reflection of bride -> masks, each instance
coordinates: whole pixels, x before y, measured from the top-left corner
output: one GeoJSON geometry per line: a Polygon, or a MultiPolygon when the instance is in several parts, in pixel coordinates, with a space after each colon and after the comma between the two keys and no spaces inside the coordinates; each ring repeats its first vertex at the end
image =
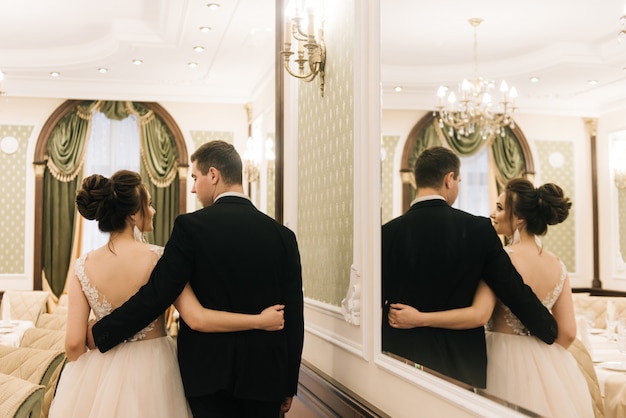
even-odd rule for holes
{"type": "Polygon", "coordinates": [[[480,284],[471,307],[439,312],[420,312],[408,305],[392,304],[389,315],[390,326],[397,328],[410,328],[427,326],[456,329],[471,328],[482,325],[491,317],[487,326],[487,392],[546,417],[593,417],[591,396],[586,382],[573,356],[566,350],[576,337],[576,324],[569,280],[564,264],[553,254],[542,249],[538,236],[545,234],[548,226],[563,222],[568,216],[571,204],[557,185],[546,184],[536,189],[527,179],[515,179],[510,181],[498,199],[497,206],[491,217],[497,233],[513,238],[507,249],[512,262],[524,280],[551,311],[558,324],[557,344],[549,345],[530,335],[528,331],[509,309],[500,302],[484,282],[480,284]]]}

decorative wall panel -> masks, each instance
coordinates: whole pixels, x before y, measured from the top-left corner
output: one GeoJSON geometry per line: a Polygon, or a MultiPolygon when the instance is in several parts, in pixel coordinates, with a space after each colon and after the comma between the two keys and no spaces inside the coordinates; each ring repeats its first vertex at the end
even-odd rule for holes
{"type": "Polygon", "coordinates": [[[33,130],[33,126],[0,125],[0,250],[0,275],[7,274],[25,274],[25,228],[26,180],[26,170],[32,167],[27,160],[26,151],[29,138],[33,130]]]}
{"type": "MultiPolygon", "coordinates": [[[[353,257],[353,215],[354,119],[353,28],[354,22],[352,1],[326,2],[325,36],[327,51],[325,96],[320,96],[318,78],[311,83],[299,82],[298,151],[298,238],[302,261],[304,288],[304,296],[339,307],[348,288],[353,257]]],[[[371,169],[380,170],[379,166],[371,169]]]]}
{"type": "Polygon", "coordinates": [[[381,179],[382,183],[381,198],[382,211],[381,218],[383,224],[387,222],[393,218],[393,196],[394,180],[396,176],[400,177],[400,173],[393,171],[395,156],[395,151],[401,136],[383,136],[381,146],[381,156],[382,160],[381,167],[381,179]]]}
{"type": "Polygon", "coordinates": [[[549,226],[547,235],[543,239],[544,247],[561,258],[570,272],[575,272],[577,268],[576,263],[576,245],[575,222],[576,200],[574,182],[574,169],[575,165],[574,152],[574,143],[567,141],[536,141],[535,144],[538,152],[539,172],[538,180],[542,184],[550,182],[559,185],[572,202],[572,206],[568,219],[559,225],[549,226]]]}

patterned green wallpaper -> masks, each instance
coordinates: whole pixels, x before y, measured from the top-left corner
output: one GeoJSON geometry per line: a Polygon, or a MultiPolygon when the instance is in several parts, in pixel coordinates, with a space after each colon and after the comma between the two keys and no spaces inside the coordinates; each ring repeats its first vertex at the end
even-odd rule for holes
{"type": "MultiPolygon", "coordinates": [[[[234,140],[234,133],[227,131],[189,131],[193,142],[194,149],[188,151],[189,157],[198,147],[207,142],[218,140],[222,140],[232,144],[234,140]]],[[[197,210],[202,208],[201,204],[196,198],[195,203],[195,209],[197,210]]]]}
{"type": "MultiPolygon", "coordinates": [[[[194,145],[194,149],[198,148],[201,144],[211,141],[218,140],[222,140],[232,144],[234,139],[234,132],[228,131],[189,131],[194,145]]],[[[191,155],[192,151],[188,153],[191,155]]]]}
{"type": "Polygon", "coordinates": [[[353,192],[354,140],[353,136],[354,116],[353,34],[354,20],[352,12],[354,8],[352,1],[333,2],[333,20],[326,20],[325,35],[327,52],[325,97],[320,97],[318,78],[311,83],[299,82],[298,195],[298,238],[302,261],[304,292],[306,297],[337,306],[341,304],[349,285],[350,269],[353,258],[353,192]]]}
{"type": "Polygon", "coordinates": [[[0,144],[3,139],[8,146],[16,143],[13,139],[4,139],[12,136],[17,142],[16,150],[11,149],[7,152],[0,151],[0,274],[24,274],[25,254],[25,228],[26,176],[26,168],[31,166],[27,160],[26,151],[29,138],[33,130],[33,126],[0,125],[0,144]]]}
{"type": "Polygon", "coordinates": [[[568,219],[559,225],[549,226],[547,235],[543,239],[544,247],[561,258],[570,272],[576,272],[575,236],[575,223],[576,197],[574,193],[574,169],[575,165],[574,154],[574,143],[567,141],[535,141],[538,154],[540,180],[542,184],[551,182],[560,186],[573,203],[568,219]]]}
{"type": "Polygon", "coordinates": [[[382,225],[393,218],[393,195],[394,175],[399,175],[399,173],[394,173],[393,169],[393,165],[395,157],[395,152],[400,136],[382,136],[381,151],[383,155],[381,166],[381,179],[382,183],[381,194],[381,219],[382,225]]]}

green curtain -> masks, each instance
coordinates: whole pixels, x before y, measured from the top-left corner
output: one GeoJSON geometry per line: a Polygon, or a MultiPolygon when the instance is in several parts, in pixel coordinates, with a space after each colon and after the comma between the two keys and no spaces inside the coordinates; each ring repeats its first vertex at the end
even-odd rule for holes
{"type": "Polygon", "coordinates": [[[154,219],[154,232],[145,235],[148,242],[159,245],[165,245],[170,235],[175,218],[179,213],[179,196],[180,192],[178,178],[178,151],[173,136],[165,124],[149,109],[144,104],[125,101],[106,101],[100,103],[99,110],[110,119],[121,120],[134,113],[137,117],[140,133],[140,148],[141,156],[140,173],[152,197],[153,205],[156,211],[154,219]]]}
{"type": "Polygon", "coordinates": [[[163,121],[156,117],[153,112],[139,103],[132,104],[139,117],[142,165],[141,174],[148,185],[156,212],[154,220],[154,232],[146,237],[148,241],[158,245],[165,245],[170,235],[176,216],[180,213],[178,204],[180,195],[178,176],[178,151],[173,136],[163,121]]]}
{"type": "Polygon", "coordinates": [[[104,102],[100,102],[98,110],[105,115],[108,119],[120,121],[126,118],[133,113],[133,108],[130,102],[114,101],[106,101],[104,102]]]}
{"type": "Polygon", "coordinates": [[[84,106],[79,106],[65,116],[61,120],[53,130],[47,142],[46,149],[48,157],[46,169],[44,173],[42,251],[43,271],[52,291],[57,297],[63,292],[69,266],[73,241],[73,234],[75,211],[74,202],[76,189],[80,179],[79,173],[81,172],[86,140],[89,131],[91,103],[84,106]]]}
{"type": "MultiPolygon", "coordinates": [[[[457,129],[448,130],[444,129],[440,129],[441,134],[452,150],[456,152],[460,156],[470,156],[480,150],[486,142],[480,133],[476,132],[467,136],[459,135],[457,129]]],[[[440,126],[434,125],[438,128],[440,126]]]]}
{"type": "MultiPolygon", "coordinates": [[[[167,243],[176,217],[179,213],[179,195],[180,197],[179,183],[176,176],[176,181],[173,181],[169,187],[159,187],[148,181],[147,183],[148,187],[156,213],[154,219],[154,231],[145,235],[146,240],[151,243],[163,246],[167,243]]],[[[150,179],[143,164],[141,166],[141,175],[143,179],[150,179]]]]}
{"type": "Polygon", "coordinates": [[[492,155],[493,155],[496,168],[496,178],[499,186],[504,186],[510,180],[514,178],[521,177],[524,173],[525,165],[525,161],[522,150],[519,143],[511,131],[507,126],[504,136],[496,135],[491,146],[492,155]]]}
{"type": "Polygon", "coordinates": [[[44,274],[54,294],[59,296],[63,291],[71,257],[76,211],[74,202],[76,190],[82,179],[81,173],[92,113],[96,109],[105,114],[109,119],[122,120],[132,114],[137,114],[141,137],[140,144],[142,159],[140,173],[150,192],[156,212],[154,219],[154,233],[146,235],[147,241],[164,246],[169,238],[174,221],[179,212],[178,151],[172,135],[163,122],[155,116],[153,112],[139,103],[115,101],[99,101],[97,102],[85,102],[63,118],[53,130],[47,144],[48,161],[44,176],[44,193],[42,254],[44,274]]]}

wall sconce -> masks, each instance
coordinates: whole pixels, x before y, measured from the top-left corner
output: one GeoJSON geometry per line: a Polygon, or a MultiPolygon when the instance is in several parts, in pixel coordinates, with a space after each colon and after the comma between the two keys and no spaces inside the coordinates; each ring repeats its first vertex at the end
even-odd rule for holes
{"type": "Polygon", "coordinates": [[[244,172],[247,182],[250,183],[256,182],[260,176],[260,160],[259,145],[257,141],[251,137],[249,137],[246,143],[246,148],[244,154],[244,172]]]}
{"type": "Polygon", "coordinates": [[[320,79],[320,93],[323,98],[324,94],[324,78],[325,72],[326,50],[323,38],[323,28],[319,27],[316,34],[314,11],[313,7],[306,7],[306,17],[303,16],[299,0],[296,0],[296,4],[293,17],[286,16],[284,44],[284,49],[281,53],[283,57],[283,63],[286,70],[292,76],[307,82],[313,81],[319,73],[320,79]],[[292,43],[297,43],[297,56],[295,56],[293,61],[297,66],[297,70],[292,70],[291,66],[292,64],[291,56],[295,54],[292,50],[292,43]],[[306,22],[306,33],[303,29],[306,22]]]}

